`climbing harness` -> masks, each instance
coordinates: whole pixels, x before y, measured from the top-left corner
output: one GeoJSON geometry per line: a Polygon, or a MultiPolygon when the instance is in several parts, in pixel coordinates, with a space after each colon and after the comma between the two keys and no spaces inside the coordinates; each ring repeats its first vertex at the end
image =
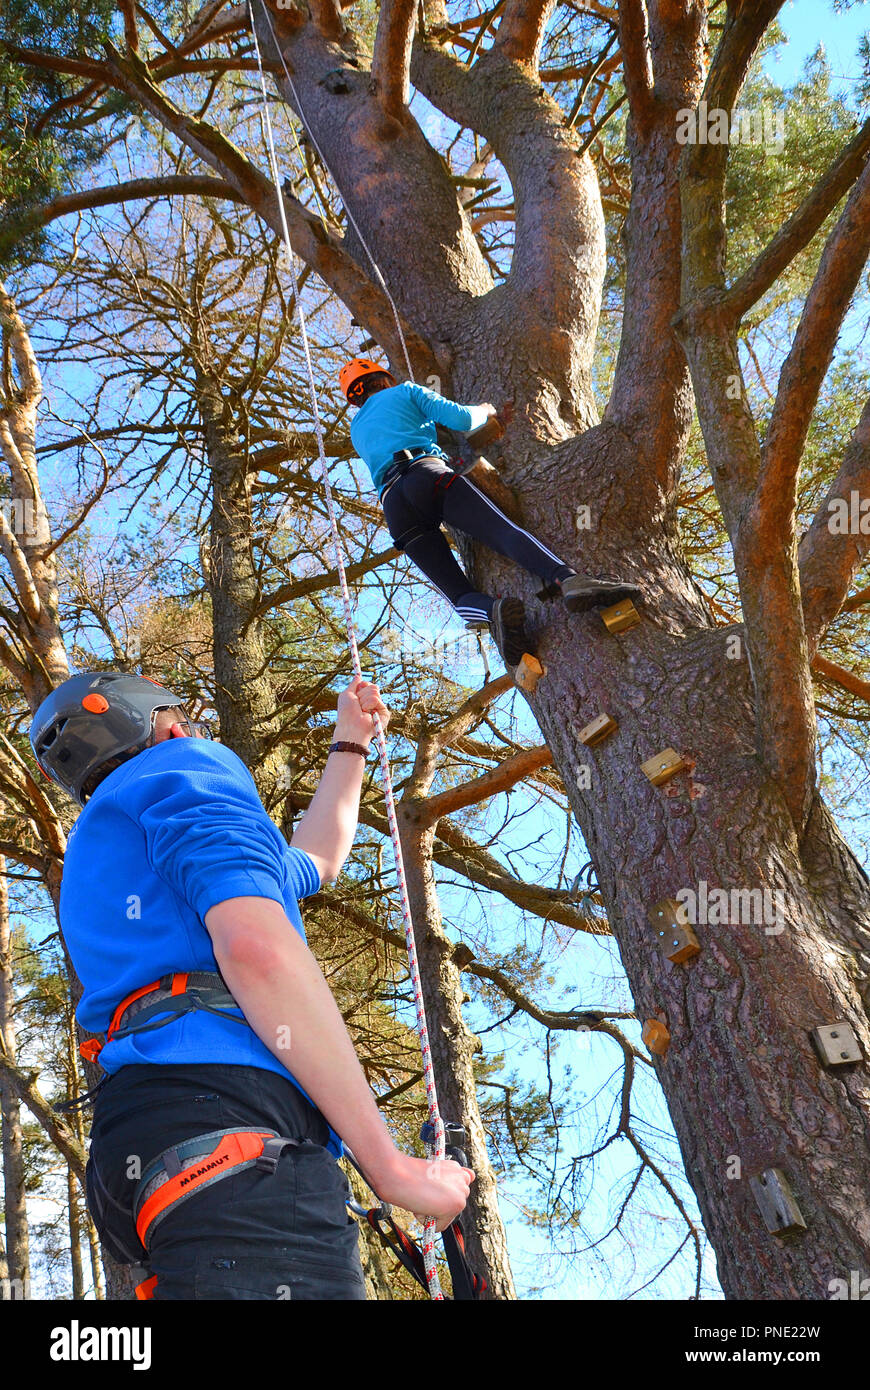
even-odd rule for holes
{"type": "MultiPolygon", "coordinates": [[[[324,444],[324,436],[305,317],[283,196],[261,53],[253,10],[253,0],[248,1],[263,107],[263,119],[272,174],[289,268],[306,372],[315,435],[346,626],[348,642],[355,677],[363,679],[350,594],[324,444]]],[[[445,1154],[445,1127],[439,1110],[418,960],[397,820],[387,747],[383,728],[377,714],[373,716],[386,808],[394,855],[420,1042],[431,1132],[430,1157],[443,1160],[445,1154]]],[[[373,272],[392,309],[409,376],[414,381],[407,345],[396,305],[352,212],[345,206],[347,215],[372,265],[373,272]]],[[[435,1220],[425,1222],[423,1254],[428,1291],[433,1300],[443,1300],[435,1259],[435,1220]]],[[[264,0],[259,2],[294,98],[296,109],[325,168],[330,168],[316,139],[304,119],[300,101],[264,0]]]]}
{"type": "MultiPolygon", "coordinates": [[[[275,1131],[236,1127],[206,1133],[167,1148],[146,1166],[132,1198],[131,1218],[142,1249],[134,1253],[125,1247],[122,1252],[127,1263],[133,1263],[136,1297],[140,1300],[153,1299],[159,1276],[151,1275],[148,1263],[153,1235],[159,1224],[189,1198],[231,1176],[252,1168],[273,1177],[285,1149],[302,1147],[303,1141],[279,1135],[275,1131]]],[[[374,1232],[423,1288],[429,1290],[423,1253],[411,1236],[393,1220],[391,1208],[383,1204],[368,1211],[352,1200],[347,1205],[366,1220],[374,1232]]],[[[472,1270],[467,1261],[461,1223],[457,1220],[442,1233],[456,1300],[478,1300],[487,1288],[486,1281],[472,1270]]],[[[91,1173],[91,1193],[93,1197],[96,1175],[91,1173]]]]}
{"type": "Polygon", "coordinates": [[[240,1009],[220,975],[214,972],[176,972],[165,976],[132,992],[122,1000],[115,1010],[105,1035],[105,1044],[96,1039],[88,1039],[80,1045],[79,1051],[88,1062],[96,1063],[103,1048],[110,1042],[126,1038],[134,1034],[161,1028],[180,1016],[196,1010],[212,1013],[246,1025],[245,1016],[230,1011],[240,1009]]]}
{"type": "MultiPolygon", "coordinates": [[[[238,1127],[206,1133],[168,1147],[146,1166],[133,1196],[131,1216],[143,1250],[115,1249],[116,1258],[137,1268],[136,1299],[153,1299],[157,1280],[146,1266],[152,1235],[159,1223],[189,1197],[233,1174],[252,1167],[273,1176],[284,1150],[305,1142],[265,1130],[238,1127]]],[[[95,1038],[84,1041],[78,1050],[85,1059],[96,1064],[104,1047],[111,1042],[158,1029],[191,1012],[203,1011],[249,1026],[219,972],[172,972],[128,994],[115,1008],[103,1042],[95,1038]]],[[[423,1252],[411,1236],[395,1222],[388,1203],[367,1210],[352,1200],[347,1205],[365,1220],[423,1287],[429,1289],[423,1252]]],[[[478,1299],[486,1288],[486,1281],[471,1269],[465,1255],[464,1234],[458,1220],[441,1234],[456,1299],[478,1299]]],[[[118,1206],[98,1179],[92,1159],[88,1171],[89,1200],[95,1215],[101,1216],[107,1203],[118,1206]]],[[[445,1156],[466,1165],[463,1127],[445,1124],[445,1156]]],[[[54,1109],[65,1110],[83,1105],[107,1081],[106,1076],[94,1091],[54,1109]]],[[[434,1141],[434,1126],[427,1120],[420,1135],[430,1147],[434,1141]]],[[[367,1178],[349,1151],[347,1157],[366,1182],[367,1178]]]]}
{"type": "Polygon", "coordinates": [[[132,1212],[137,1234],[145,1250],[149,1250],[154,1230],[167,1215],[194,1194],[232,1175],[252,1167],[271,1176],[276,1172],[279,1160],[285,1149],[299,1146],[303,1141],[279,1135],[274,1131],[235,1127],[203,1134],[167,1148],[145,1168],[133,1197],[132,1212]]]}

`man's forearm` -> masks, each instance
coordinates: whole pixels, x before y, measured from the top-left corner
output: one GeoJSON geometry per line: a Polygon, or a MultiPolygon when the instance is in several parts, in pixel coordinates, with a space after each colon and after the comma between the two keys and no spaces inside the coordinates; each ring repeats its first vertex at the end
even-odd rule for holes
{"type": "Polygon", "coordinates": [[[352,847],[358,822],[359,805],[365,761],[361,754],[341,752],[330,754],[316,791],[291,840],[291,845],[308,853],[317,861],[323,879],[328,880],[337,876],[352,847]]]}
{"type": "Polygon", "coordinates": [[[228,900],[210,909],[205,918],[221,973],[255,1033],[302,1086],[336,1132],[341,1135],[375,1186],[389,1172],[397,1152],[358,1060],[340,1012],[316,960],[277,902],[262,898],[245,897],[228,900]]]}

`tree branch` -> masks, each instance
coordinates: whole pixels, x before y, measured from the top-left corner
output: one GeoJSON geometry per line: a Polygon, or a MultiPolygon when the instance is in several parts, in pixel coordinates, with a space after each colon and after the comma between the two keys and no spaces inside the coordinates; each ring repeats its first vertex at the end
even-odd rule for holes
{"type": "Polygon", "coordinates": [[[813,655],[830,624],[840,611],[850,607],[846,595],[870,547],[870,532],[852,524],[853,493],[860,499],[870,495],[870,397],[868,399],[845,452],[841,466],[809,529],[800,542],[798,553],[801,590],[809,653],[813,655]],[[834,526],[834,514],[838,511],[843,514],[845,524],[834,526]],[[830,504],[841,503],[839,508],[830,504]]]}
{"type": "MultiPolygon", "coordinates": [[[[545,745],[534,748],[525,749],[505,759],[492,769],[478,777],[414,804],[414,818],[418,824],[429,826],[435,824],[444,817],[468,806],[479,804],[498,793],[506,791],[541,768],[552,764],[552,753],[545,745]]],[[[410,804],[403,800],[401,805],[403,809],[410,804]]]]}
{"type": "MultiPolygon", "coordinates": [[[[323,590],[335,587],[338,582],[338,572],[334,569],[322,574],[287,582],[263,597],[252,614],[250,621],[253,621],[264,613],[283,604],[323,590]]],[[[346,567],[346,574],[348,581],[353,582],[385,563],[395,560],[400,553],[394,548],[390,548],[346,567]]]]}
{"type": "Polygon", "coordinates": [[[38,1121],[52,1143],[62,1155],[79,1180],[83,1184],[87,1156],[75,1135],[60,1118],[36,1086],[34,1072],[26,1071],[9,1061],[3,1043],[0,1039],[0,1069],[17,1095],[38,1121]]]}
{"type": "Polygon", "coordinates": [[[554,0],[508,0],[503,16],[498,26],[493,45],[503,56],[537,71],[541,45],[546,24],[553,9],[554,0]]]}
{"type": "Polygon", "coordinates": [[[653,75],[650,51],[646,7],[644,0],[619,0],[619,41],[623,62],[623,74],[631,113],[638,135],[642,138],[647,134],[654,112],[653,75]]]}
{"type": "Polygon", "coordinates": [[[820,655],[816,655],[813,659],[812,664],[813,669],[848,692],[870,703],[870,681],[861,678],[850,671],[820,655]]]}
{"type": "Polygon", "coordinates": [[[0,255],[32,232],[70,213],[130,201],[195,194],[228,199],[238,204],[245,204],[245,200],[238,190],[222,179],[201,175],[180,175],[132,180],[101,188],[91,188],[64,195],[8,221],[5,227],[0,223],[0,255]]]}
{"type": "Polygon", "coordinates": [[[402,121],[410,96],[410,65],[417,14],[417,0],[381,0],[379,17],[372,58],[372,75],[376,82],[381,102],[387,115],[402,121]]]}
{"type": "Polygon", "coordinates": [[[853,140],[848,144],[800,205],[755,260],[727,291],[722,302],[736,320],[740,320],[811,240],[832,210],[860,175],[866,164],[870,147],[870,119],[868,119],[853,140]]]}
{"type": "MultiPolygon", "coordinates": [[[[238,148],[207,123],[180,111],[153,82],[149,69],[135,57],[123,58],[110,44],[106,45],[113,85],[138,101],[231,186],[279,237],[282,231],[275,188],[238,148]]],[[[396,360],[401,360],[401,350],[391,309],[386,298],[352,259],[339,239],[327,232],[319,218],[313,217],[300,202],[284,194],[284,204],[294,251],[341,298],[353,316],[366,325],[396,360]]],[[[428,364],[432,358],[414,333],[406,331],[411,352],[428,364]]]]}
{"type": "Polygon", "coordinates": [[[332,41],[338,40],[344,32],[344,26],[340,7],[336,0],[308,0],[311,14],[317,28],[324,37],[332,41]]]}
{"type": "Polygon", "coordinates": [[[753,506],[759,538],[766,543],[774,533],[781,536],[794,513],[795,485],[806,436],[822,382],[830,363],[842,322],[870,252],[870,167],[867,163],[825,247],[812,288],[806,300],[794,341],[781,371],[778,390],[762,454],[762,469],[753,506]]]}

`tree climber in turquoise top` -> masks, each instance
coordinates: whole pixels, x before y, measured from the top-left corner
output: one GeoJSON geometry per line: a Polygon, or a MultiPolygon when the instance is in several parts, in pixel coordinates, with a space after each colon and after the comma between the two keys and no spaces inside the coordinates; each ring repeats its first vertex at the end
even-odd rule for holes
{"type": "Polygon", "coordinates": [[[467,433],[481,429],[490,418],[499,419],[495,406],[485,403],[466,407],[410,382],[397,384],[392,374],[369,359],[358,358],[343,366],[338,377],[347,401],[359,410],[350,427],[355,450],[371,472],[395,546],[405,552],[471,628],[488,626],[507,665],[515,666],[532,645],[526,631],[524,605],[518,597],[497,598],[476,590],[454,557],[441,527],[445,524],[489,546],[543,581],[542,597],[561,597],[571,612],[610,605],[641,594],[637,585],[580,575],[533,536],[510,520],[471,480],[449,467],[449,459],[437,443],[436,425],[467,433]]]}

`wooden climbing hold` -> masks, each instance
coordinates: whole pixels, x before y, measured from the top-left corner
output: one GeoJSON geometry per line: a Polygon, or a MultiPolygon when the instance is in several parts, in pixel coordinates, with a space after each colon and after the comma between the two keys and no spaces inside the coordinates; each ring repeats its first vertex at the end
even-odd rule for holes
{"type": "Polygon", "coordinates": [[[785,1173],[779,1168],[771,1168],[750,1179],[750,1186],[768,1230],[775,1235],[781,1236],[806,1230],[806,1223],[798,1206],[785,1173]]]}
{"type": "Polygon", "coordinates": [[[863,1057],[858,1040],[850,1024],[843,1020],[839,1020],[830,1024],[820,1025],[811,1032],[810,1036],[820,1061],[825,1067],[835,1067],[862,1061],[863,1057]]]}
{"type": "Polygon", "coordinates": [[[674,899],[664,899],[654,905],[648,912],[649,919],[655,929],[662,952],[671,961],[678,964],[687,961],[700,953],[701,948],[696,935],[688,921],[685,905],[674,899]]]}
{"type": "Polygon", "coordinates": [[[618,603],[600,610],[602,619],[609,632],[616,634],[629,631],[641,622],[640,615],[630,599],[626,599],[618,603]]]}
{"type": "Polygon", "coordinates": [[[662,752],[649,759],[641,764],[641,769],[645,776],[656,786],[664,785],[680,772],[686,769],[687,764],[682,755],[671,748],[667,748],[662,752]]]}
{"type": "Polygon", "coordinates": [[[606,713],[601,713],[577,734],[578,741],[587,746],[595,746],[603,741],[619,728],[617,722],[606,713]]]}
{"type": "Polygon", "coordinates": [[[665,1024],[658,1019],[652,1018],[643,1023],[642,1040],[650,1052],[656,1055],[665,1055],[670,1045],[670,1034],[665,1024]]]}
{"type": "Polygon", "coordinates": [[[546,670],[536,657],[528,653],[524,653],[516,669],[515,676],[515,685],[528,694],[533,693],[539,680],[546,674],[546,670]]]}

